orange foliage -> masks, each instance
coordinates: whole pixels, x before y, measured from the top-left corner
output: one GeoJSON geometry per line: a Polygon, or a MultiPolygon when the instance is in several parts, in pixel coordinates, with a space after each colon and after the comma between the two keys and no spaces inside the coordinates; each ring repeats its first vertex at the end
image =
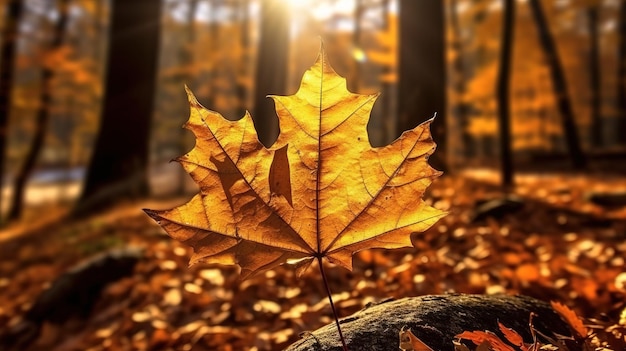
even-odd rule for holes
{"type": "Polygon", "coordinates": [[[587,328],[583,325],[582,320],[577,316],[575,312],[565,305],[555,301],[551,301],[551,304],[554,310],[556,310],[559,314],[571,327],[576,334],[581,338],[586,338],[588,332],[587,328]]]}

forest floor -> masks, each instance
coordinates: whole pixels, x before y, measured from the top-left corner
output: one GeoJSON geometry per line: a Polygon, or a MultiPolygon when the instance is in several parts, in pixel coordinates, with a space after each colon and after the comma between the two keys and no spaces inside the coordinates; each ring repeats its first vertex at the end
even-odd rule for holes
{"type": "MultiPolygon", "coordinates": [[[[238,280],[237,268],[206,265],[187,266],[191,249],[169,238],[149,217],[141,212],[141,208],[169,208],[186,200],[180,199],[137,204],[123,204],[107,213],[82,220],[48,221],[39,226],[25,225],[0,234],[0,332],[15,327],[40,293],[58,276],[88,257],[114,247],[131,246],[144,248],[144,255],[131,275],[107,286],[87,320],[73,319],[60,325],[44,322],[41,334],[27,350],[281,350],[299,338],[299,334],[332,322],[330,307],[316,266],[298,280],[289,266],[283,266],[243,281],[238,280]]],[[[388,298],[452,292],[525,294],[545,301],[556,300],[568,305],[591,324],[617,324],[626,305],[626,206],[603,207],[589,201],[588,192],[626,192],[626,178],[603,175],[520,175],[514,192],[523,198],[523,207],[502,216],[478,221],[470,220],[478,202],[503,196],[492,173],[474,172],[463,176],[444,176],[434,183],[425,198],[450,213],[426,232],[414,235],[414,248],[395,250],[368,250],[355,255],[353,272],[336,267],[328,266],[329,283],[340,314],[345,316],[362,309],[366,304],[388,298]]]]}

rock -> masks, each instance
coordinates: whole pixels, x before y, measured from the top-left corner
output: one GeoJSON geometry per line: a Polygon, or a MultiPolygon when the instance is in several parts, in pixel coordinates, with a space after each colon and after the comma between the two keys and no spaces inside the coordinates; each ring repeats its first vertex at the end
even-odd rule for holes
{"type": "MultiPolygon", "coordinates": [[[[349,350],[354,351],[398,351],[399,333],[403,327],[408,328],[423,342],[435,351],[454,351],[453,339],[464,331],[487,330],[499,333],[498,322],[518,332],[528,344],[532,342],[529,326],[530,313],[534,313],[533,324],[541,339],[541,334],[554,337],[554,333],[566,336],[572,336],[569,327],[550,306],[548,303],[524,296],[447,294],[407,298],[385,302],[364,309],[339,321],[349,350]]],[[[306,335],[303,339],[291,345],[284,351],[342,351],[341,344],[334,322],[306,335]]],[[[569,350],[581,350],[577,344],[569,350]]]]}
{"type": "Polygon", "coordinates": [[[626,207],[626,192],[592,192],[586,195],[586,197],[589,201],[597,205],[605,207],[626,207]]]}
{"type": "Polygon", "coordinates": [[[94,256],[80,263],[57,278],[48,289],[42,292],[25,315],[24,320],[7,333],[0,336],[0,346],[4,346],[9,350],[22,350],[39,336],[42,324],[46,321],[57,324],[61,324],[74,317],[87,318],[105,286],[122,278],[131,275],[136,264],[143,255],[143,250],[136,248],[125,248],[112,250],[94,256]]]}
{"type": "Polygon", "coordinates": [[[514,213],[520,210],[524,207],[523,199],[514,195],[507,195],[506,197],[489,200],[479,204],[474,210],[471,216],[471,222],[478,222],[490,217],[499,219],[508,214],[514,213]]]}

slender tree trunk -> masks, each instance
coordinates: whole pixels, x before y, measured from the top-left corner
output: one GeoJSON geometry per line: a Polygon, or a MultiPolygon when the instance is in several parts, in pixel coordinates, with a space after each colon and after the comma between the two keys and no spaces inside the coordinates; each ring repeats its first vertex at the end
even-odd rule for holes
{"type": "Polygon", "coordinates": [[[464,53],[461,29],[458,18],[458,7],[457,0],[450,0],[450,25],[452,29],[454,38],[452,42],[453,49],[456,54],[453,64],[454,72],[454,77],[453,84],[457,96],[457,100],[453,106],[452,111],[454,117],[458,122],[458,126],[460,130],[462,151],[463,158],[472,157],[474,154],[472,139],[468,131],[469,124],[467,106],[463,100],[466,90],[466,81],[464,65],[464,53]]]}
{"type": "Polygon", "coordinates": [[[253,117],[260,141],[267,146],[273,144],[278,134],[278,122],[273,101],[267,98],[268,94],[277,95],[286,94],[287,65],[289,34],[289,21],[287,10],[282,0],[263,0],[261,4],[261,23],[256,78],[256,84],[253,117]]]}
{"type": "Polygon", "coordinates": [[[161,16],[161,1],[145,0],[112,0],[110,44],[107,57],[108,67],[101,124],[82,194],[74,210],[74,216],[101,209],[122,198],[135,198],[147,195],[148,191],[147,166],[148,162],[148,146],[155,88],[161,16]]]}
{"type": "Polygon", "coordinates": [[[512,142],[510,122],[510,82],[512,55],[514,38],[515,0],[504,0],[503,5],[502,34],[498,74],[496,90],[497,97],[499,124],[500,144],[501,176],[502,186],[506,189],[510,188],[513,184],[513,175],[512,142]]]}
{"type": "MultiPolygon", "coordinates": [[[[23,210],[23,202],[25,187],[28,180],[34,168],[37,158],[41,151],[43,145],[48,124],[49,124],[52,99],[52,82],[54,74],[54,68],[49,63],[45,63],[43,69],[38,108],[34,136],[30,148],[27,153],[24,161],[16,177],[11,206],[8,216],[8,220],[15,220],[20,218],[23,210]]],[[[61,0],[58,6],[59,18],[55,26],[52,40],[48,52],[51,54],[60,48],[62,44],[68,18],[68,6],[69,0],[61,0]]]]}
{"type": "Polygon", "coordinates": [[[558,109],[561,115],[562,126],[572,165],[576,169],[582,169],[586,167],[586,158],[582,150],[575,120],[574,113],[567,89],[567,85],[562,66],[554,40],[551,34],[541,5],[540,0],[529,0],[531,11],[538,30],[539,39],[546,57],[550,70],[551,78],[558,109]]]}
{"type": "Polygon", "coordinates": [[[360,57],[363,51],[360,43],[362,30],[361,22],[365,8],[364,7],[363,0],[355,0],[354,17],[353,15],[354,27],[352,35],[352,72],[350,81],[351,89],[358,94],[360,84],[361,74],[361,63],[362,57],[360,57]]]}
{"type": "Polygon", "coordinates": [[[0,77],[0,228],[3,223],[1,210],[2,206],[4,185],[5,167],[7,151],[7,145],[9,121],[9,114],[11,107],[11,101],[14,78],[14,68],[16,59],[17,47],[17,38],[19,30],[19,23],[22,16],[24,0],[9,0],[6,5],[5,18],[1,40],[0,77]]]}
{"type": "Polygon", "coordinates": [[[436,169],[446,170],[445,158],[446,152],[446,101],[445,52],[444,2],[437,0],[400,0],[400,26],[399,63],[398,74],[399,78],[398,91],[398,122],[400,132],[413,128],[420,123],[436,115],[437,117],[432,125],[432,133],[438,149],[431,158],[431,163],[436,169]]]}
{"type": "MultiPolygon", "coordinates": [[[[180,50],[181,64],[188,66],[193,64],[194,45],[196,40],[195,19],[195,15],[197,10],[198,0],[190,0],[187,16],[186,43],[182,46],[180,50]]],[[[188,132],[185,128],[180,128],[179,135],[179,154],[182,155],[188,151],[188,145],[187,140],[188,132]]],[[[178,194],[185,194],[185,187],[188,177],[187,173],[181,170],[179,175],[178,194]]],[[[187,74],[184,78],[184,84],[191,86],[193,86],[194,76],[191,74],[187,74]]],[[[182,86],[181,88],[181,94],[182,92],[182,86]]]]}
{"type": "Polygon", "coordinates": [[[239,63],[238,70],[238,78],[236,84],[236,92],[240,105],[237,112],[237,116],[243,116],[246,110],[249,86],[248,88],[245,83],[249,68],[250,47],[249,24],[249,0],[240,0],[238,12],[240,25],[240,31],[239,44],[242,49],[242,56],[239,63]]]}
{"type": "Polygon", "coordinates": [[[598,41],[599,37],[598,30],[598,20],[599,8],[595,5],[591,5],[586,9],[588,29],[590,39],[589,60],[590,82],[590,87],[591,127],[591,142],[594,147],[601,147],[603,142],[602,134],[601,107],[601,89],[600,78],[601,76],[599,64],[599,54],[598,41]]]}
{"type": "MultiPolygon", "coordinates": [[[[394,117],[394,113],[391,109],[391,83],[387,81],[383,81],[381,84],[381,89],[380,102],[383,113],[384,122],[383,123],[384,131],[382,143],[385,145],[392,142],[396,134],[396,121],[394,117]]],[[[383,23],[380,31],[387,32],[390,26],[389,15],[389,0],[382,0],[381,4],[382,8],[383,23]]],[[[392,71],[392,65],[385,65],[382,69],[382,75],[389,75],[392,71]]]]}
{"type": "MultiPolygon", "coordinates": [[[[221,1],[215,0],[210,0],[209,32],[209,41],[210,43],[209,52],[214,53],[219,49],[219,30],[218,25],[219,21],[218,14],[218,7],[221,3],[221,1]]],[[[218,71],[216,59],[216,55],[213,54],[212,60],[213,60],[210,70],[207,84],[209,88],[208,91],[208,95],[204,97],[208,108],[211,109],[216,109],[215,102],[217,99],[218,91],[216,82],[218,78],[218,71]]]]}
{"type": "Polygon", "coordinates": [[[191,48],[195,42],[196,38],[195,19],[199,0],[189,0],[189,7],[187,15],[187,25],[186,32],[187,48],[184,52],[186,63],[187,65],[193,61],[193,49],[191,48]]]}
{"type": "Polygon", "coordinates": [[[619,14],[619,42],[617,62],[618,62],[617,77],[617,85],[616,90],[617,96],[618,118],[617,128],[618,132],[618,142],[622,145],[626,146],[626,133],[624,132],[626,129],[626,1],[622,1],[620,5],[619,14]]]}

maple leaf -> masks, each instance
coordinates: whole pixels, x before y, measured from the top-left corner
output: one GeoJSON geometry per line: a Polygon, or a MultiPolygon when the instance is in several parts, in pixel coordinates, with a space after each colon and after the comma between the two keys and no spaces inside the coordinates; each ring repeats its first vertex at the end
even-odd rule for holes
{"type": "Polygon", "coordinates": [[[267,149],[259,142],[251,116],[247,113],[240,120],[230,121],[200,105],[191,92],[187,89],[191,109],[190,118],[184,127],[195,133],[196,145],[189,153],[177,159],[198,184],[201,191],[187,203],[167,211],[144,210],[172,237],[194,247],[191,263],[201,262],[240,265],[242,278],[292,260],[300,260],[296,270],[300,274],[315,259],[325,259],[351,270],[353,253],[370,248],[397,248],[411,246],[410,234],[428,229],[445,213],[426,204],[421,198],[425,190],[440,173],[429,166],[426,160],[435,148],[429,129],[430,120],[408,131],[390,145],[374,148],[369,143],[366,126],[377,95],[362,95],[348,92],[345,80],[330,67],[322,46],[316,63],[304,74],[299,90],[293,96],[273,96],[280,125],[280,133],[275,143],[267,149]]]}

